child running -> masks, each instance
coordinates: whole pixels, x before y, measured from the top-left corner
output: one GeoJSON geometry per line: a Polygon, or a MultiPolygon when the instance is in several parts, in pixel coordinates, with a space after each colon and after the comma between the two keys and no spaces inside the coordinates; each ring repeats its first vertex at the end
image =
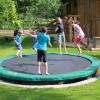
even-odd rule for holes
{"type": "Polygon", "coordinates": [[[21,37],[22,33],[23,32],[19,31],[18,32],[15,36],[15,45],[18,51],[17,50],[16,56],[22,58],[22,48],[21,41],[22,43],[21,37]]]}

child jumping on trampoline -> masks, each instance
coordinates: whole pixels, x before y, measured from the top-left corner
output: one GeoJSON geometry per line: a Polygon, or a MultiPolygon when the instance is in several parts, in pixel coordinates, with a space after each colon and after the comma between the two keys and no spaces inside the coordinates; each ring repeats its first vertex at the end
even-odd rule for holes
{"type": "MultiPolygon", "coordinates": [[[[37,35],[38,44],[37,45],[37,55],[38,69],[38,74],[42,74],[41,71],[41,64],[43,61],[45,68],[45,74],[48,75],[49,73],[48,74],[48,69],[47,56],[47,44],[49,44],[52,48],[51,42],[50,44],[50,39],[49,35],[45,34],[47,33],[47,28],[45,27],[43,27],[39,33],[37,35]]],[[[36,37],[36,35],[31,35],[34,37],[36,37]]]]}
{"type": "Polygon", "coordinates": [[[57,33],[59,45],[59,49],[60,55],[62,53],[61,48],[63,42],[64,51],[67,52],[66,47],[66,42],[65,38],[64,27],[62,19],[59,17],[57,17],[56,20],[57,28],[56,26],[55,32],[57,33]]]}
{"type": "Polygon", "coordinates": [[[21,57],[22,59],[22,47],[21,43],[22,43],[21,37],[22,33],[23,32],[19,31],[18,32],[15,36],[15,45],[18,51],[17,51],[16,55],[17,57],[21,57]]]}
{"type": "Polygon", "coordinates": [[[33,37],[33,46],[32,47],[35,52],[37,52],[37,47],[38,43],[37,38],[37,30],[35,30],[31,29],[30,32],[30,36],[33,37]]]}
{"type": "Polygon", "coordinates": [[[73,36],[73,41],[76,46],[78,50],[78,55],[83,52],[81,50],[80,44],[83,40],[85,36],[85,35],[81,27],[76,23],[75,24],[73,20],[72,24],[73,36]]]}

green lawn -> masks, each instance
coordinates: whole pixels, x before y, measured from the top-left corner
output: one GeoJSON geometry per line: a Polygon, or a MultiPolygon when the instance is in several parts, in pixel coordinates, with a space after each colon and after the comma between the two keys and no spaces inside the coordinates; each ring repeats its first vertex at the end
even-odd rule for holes
{"type": "Polygon", "coordinates": [[[100,80],[97,81],[93,83],[91,83],[87,85],[83,85],[74,87],[62,88],[55,89],[51,88],[37,89],[38,88],[31,89],[19,88],[11,86],[4,85],[0,84],[0,100],[100,100],[100,92],[99,94],[100,86],[100,80]]]}
{"type": "MultiPolygon", "coordinates": [[[[30,89],[16,87],[2,84],[0,84],[0,100],[100,100],[100,81],[98,78],[98,80],[92,83],[90,83],[86,85],[82,85],[73,87],[59,88],[55,89],[51,88],[47,88],[39,89],[38,88],[30,89]]],[[[2,57],[10,55],[14,55],[16,52],[16,50],[13,43],[12,42],[10,43],[5,43],[4,41],[0,41],[0,57],[2,57]]],[[[29,37],[24,37],[23,40],[23,53],[31,53],[33,52],[31,48],[32,46],[32,39],[29,37]]],[[[83,50],[83,54],[84,52],[85,54],[94,56],[100,58],[100,51],[93,51],[83,50]]],[[[58,51],[58,47],[56,46],[52,47],[54,48],[48,48],[48,51],[51,52],[56,51],[56,52],[58,51]]],[[[77,52],[76,48],[69,48],[68,46],[68,51],[71,52],[77,52]]]]}

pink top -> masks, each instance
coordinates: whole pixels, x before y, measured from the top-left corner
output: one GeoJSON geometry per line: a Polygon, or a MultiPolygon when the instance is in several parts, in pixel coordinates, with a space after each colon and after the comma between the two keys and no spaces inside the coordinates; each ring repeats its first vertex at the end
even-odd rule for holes
{"type": "Polygon", "coordinates": [[[73,24],[73,29],[75,34],[82,36],[86,36],[85,35],[81,27],[77,24],[73,24]]]}

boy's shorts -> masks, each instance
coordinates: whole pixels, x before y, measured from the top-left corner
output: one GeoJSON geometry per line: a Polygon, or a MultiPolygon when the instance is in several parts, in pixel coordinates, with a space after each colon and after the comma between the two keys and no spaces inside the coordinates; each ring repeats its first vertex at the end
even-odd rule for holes
{"type": "Polygon", "coordinates": [[[47,62],[47,51],[45,50],[38,50],[37,53],[37,61],[40,62],[45,62],[43,63],[47,62]]]}
{"type": "Polygon", "coordinates": [[[60,45],[62,42],[65,43],[65,35],[63,31],[62,33],[58,33],[58,41],[60,45]]]}

